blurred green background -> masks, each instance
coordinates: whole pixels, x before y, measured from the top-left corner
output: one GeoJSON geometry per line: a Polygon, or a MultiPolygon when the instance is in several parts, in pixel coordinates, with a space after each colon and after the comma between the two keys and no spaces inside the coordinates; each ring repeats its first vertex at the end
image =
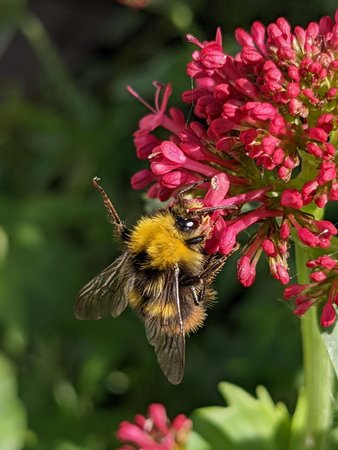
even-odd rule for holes
{"type": "Polygon", "coordinates": [[[79,322],[73,316],[73,303],[78,291],[86,282],[114,259],[118,250],[100,198],[91,185],[92,176],[99,175],[122,217],[131,226],[146,207],[144,196],[130,188],[129,177],[146,164],[136,159],[131,135],[145,110],[124,88],[128,83],[151,102],[153,93],[152,80],[174,83],[173,103],[180,105],[180,92],[191,87],[184,70],[194,48],[185,41],[185,34],[191,33],[203,40],[213,38],[217,25],[222,27],[227,52],[237,51],[232,32],[239,26],[248,28],[257,18],[267,24],[283,14],[294,25],[304,25],[334,11],[335,0],[300,0],[296,1],[246,0],[182,1],[153,0],[147,8],[136,10],[110,0],[0,0],[0,369],[0,450],[38,449],[43,450],[109,450],[118,448],[114,434],[120,421],[145,410],[150,402],[164,402],[171,417],[180,412],[188,414],[196,407],[223,403],[217,391],[217,383],[224,380],[236,383],[253,393],[256,384],[265,384],[275,400],[283,400],[292,410],[300,381],[301,353],[297,319],[281,298],[282,287],[268,276],[267,264],[262,263],[255,285],[249,289],[241,288],[235,276],[235,255],[217,279],[218,303],[210,313],[205,327],[187,341],[186,375],[180,386],[171,386],[161,373],[152,350],[146,341],[142,324],[129,310],[116,320],[108,318],[98,322],[79,322]]]}

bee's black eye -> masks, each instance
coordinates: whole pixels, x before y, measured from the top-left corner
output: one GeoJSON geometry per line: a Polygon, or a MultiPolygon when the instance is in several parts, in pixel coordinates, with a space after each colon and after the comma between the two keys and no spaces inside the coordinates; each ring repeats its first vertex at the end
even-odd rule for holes
{"type": "Polygon", "coordinates": [[[196,229],[199,227],[200,223],[199,219],[185,218],[177,216],[176,219],[176,224],[179,229],[183,231],[195,230],[196,229]]]}

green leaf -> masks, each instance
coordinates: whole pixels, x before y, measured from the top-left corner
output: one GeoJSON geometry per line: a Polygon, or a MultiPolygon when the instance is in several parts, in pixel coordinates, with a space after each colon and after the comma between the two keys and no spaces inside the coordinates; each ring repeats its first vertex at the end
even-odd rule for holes
{"type": "Polygon", "coordinates": [[[326,346],[328,353],[336,374],[338,378],[338,325],[337,320],[334,325],[329,329],[322,330],[322,337],[326,346]]]}
{"type": "Polygon", "coordinates": [[[7,358],[0,354],[0,438],[0,448],[8,450],[19,450],[23,448],[24,441],[26,430],[26,415],[22,404],[17,395],[17,387],[14,370],[7,358]]]}
{"type": "Polygon", "coordinates": [[[253,397],[242,389],[230,383],[221,383],[219,388],[222,395],[229,405],[228,407],[218,407],[218,406],[202,408],[195,411],[192,417],[195,431],[209,444],[212,450],[255,450],[284,450],[288,449],[290,426],[289,414],[284,404],[274,404],[265,388],[261,386],[257,388],[257,398],[253,397]]]}
{"type": "Polygon", "coordinates": [[[306,416],[307,407],[306,406],[306,396],[303,388],[299,392],[299,394],[295,411],[293,415],[291,423],[290,450],[299,450],[304,444],[304,439],[306,416]]]}
{"type": "Polygon", "coordinates": [[[199,435],[196,432],[192,431],[189,435],[188,441],[186,446],[186,450],[212,450],[212,447],[199,435]]]}

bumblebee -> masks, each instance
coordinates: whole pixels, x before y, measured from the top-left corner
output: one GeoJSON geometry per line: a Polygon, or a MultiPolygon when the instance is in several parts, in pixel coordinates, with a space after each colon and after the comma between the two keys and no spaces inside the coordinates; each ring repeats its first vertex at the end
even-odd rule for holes
{"type": "Polygon", "coordinates": [[[227,257],[222,255],[206,255],[203,250],[205,243],[211,232],[210,212],[218,208],[204,208],[199,199],[190,199],[186,193],[191,187],[184,189],[178,194],[177,199],[170,208],[157,211],[151,215],[142,217],[131,230],[127,229],[120,219],[112,203],[96,177],[93,181],[93,185],[101,194],[110,219],[124,247],[124,252],[111,264],[85,285],[80,291],[75,304],[75,315],[80,320],[97,320],[108,315],[119,316],[128,305],[137,313],[144,322],[147,339],[154,348],[158,362],[167,379],[173,384],[180,383],[184,374],[185,356],[185,336],[202,326],[206,316],[206,311],[214,301],[215,293],[211,285],[217,273],[222,269],[227,257]]]}

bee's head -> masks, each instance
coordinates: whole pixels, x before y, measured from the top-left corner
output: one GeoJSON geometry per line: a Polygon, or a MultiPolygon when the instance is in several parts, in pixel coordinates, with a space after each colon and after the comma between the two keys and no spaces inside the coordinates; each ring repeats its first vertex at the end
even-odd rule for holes
{"type": "Polygon", "coordinates": [[[174,217],[177,230],[182,234],[187,245],[194,245],[204,243],[209,236],[211,229],[210,216],[206,214],[198,214],[199,211],[203,206],[202,202],[197,199],[186,197],[181,197],[179,202],[174,204],[171,208],[171,211],[174,217]]]}

